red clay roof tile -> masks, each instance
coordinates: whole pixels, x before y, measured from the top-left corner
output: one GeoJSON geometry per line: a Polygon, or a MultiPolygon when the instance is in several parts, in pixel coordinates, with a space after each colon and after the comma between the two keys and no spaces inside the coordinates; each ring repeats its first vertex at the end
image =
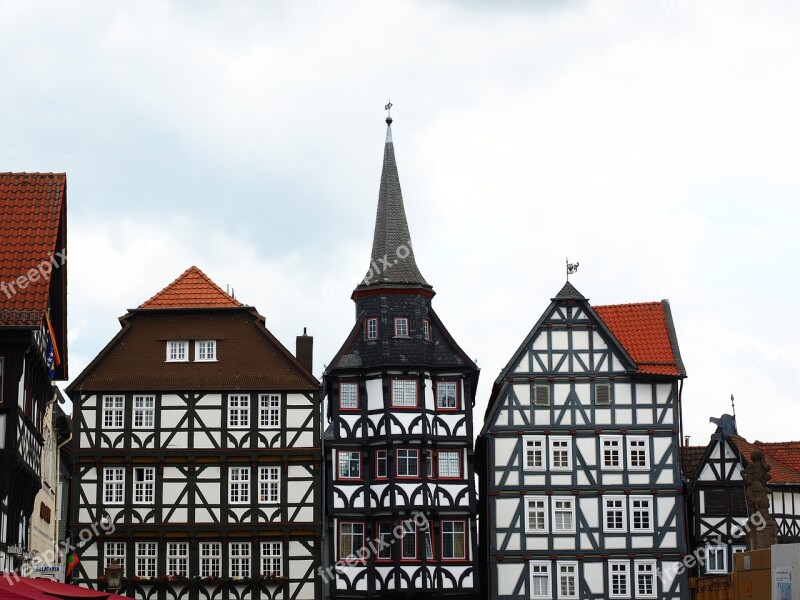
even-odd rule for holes
{"type": "Polygon", "coordinates": [[[53,253],[63,251],[56,247],[66,192],[66,175],[62,173],[0,173],[0,325],[40,326],[49,303],[50,278],[41,277],[47,269],[43,266],[49,262],[52,268],[53,253]],[[35,271],[39,265],[43,265],[41,271],[35,271]]]}
{"type": "Polygon", "coordinates": [[[696,472],[706,451],[707,446],[685,446],[680,448],[681,463],[681,467],[686,478],[694,478],[696,472]]]}
{"type": "Polygon", "coordinates": [[[735,443],[746,462],[750,463],[752,452],[757,448],[763,451],[766,463],[771,467],[770,472],[771,478],[769,483],[788,484],[800,484],[800,470],[794,468],[782,462],[772,454],[770,450],[766,450],[758,447],[759,442],[752,444],[740,436],[734,435],[729,438],[735,443]]]}
{"type": "Polygon", "coordinates": [[[783,463],[795,469],[800,470],[800,441],[786,442],[778,442],[768,443],[755,441],[754,445],[783,463]]]}
{"type": "Polygon", "coordinates": [[[173,309],[202,308],[217,308],[240,307],[244,305],[225,292],[218,286],[196,266],[192,266],[170,284],[140,306],[141,309],[173,309]]]}
{"type": "Polygon", "coordinates": [[[683,376],[678,356],[670,337],[670,325],[662,303],[658,302],[597,306],[593,308],[637,364],[637,372],[641,374],[683,376]]]}

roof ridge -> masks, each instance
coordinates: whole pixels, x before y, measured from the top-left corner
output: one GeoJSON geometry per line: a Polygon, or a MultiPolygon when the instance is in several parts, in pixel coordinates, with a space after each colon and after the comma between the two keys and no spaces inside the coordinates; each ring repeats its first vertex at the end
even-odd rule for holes
{"type": "Polygon", "coordinates": [[[619,303],[615,304],[591,305],[595,308],[616,307],[641,306],[661,305],[661,301],[647,301],[645,302],[619,303]]]}
{"type": "Polygon", "coordinates": [[[224,291],[200,269],[193,265],[160,291],[139,306],[140,309],[195,308],[221,308],[240,307],[245,306],[228,293],[224,291]],[[196,281],[191,281],[192,277],[196,281]]]}

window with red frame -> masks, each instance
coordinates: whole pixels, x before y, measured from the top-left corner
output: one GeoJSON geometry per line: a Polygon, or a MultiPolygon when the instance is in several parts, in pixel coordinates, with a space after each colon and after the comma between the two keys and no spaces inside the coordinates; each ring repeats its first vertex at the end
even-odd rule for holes
{"type": "Polygon", "coordinates": [[[345,410],[357,410],[359,407],[359,393],[358,384],[353,382],[342,382],[340,386],[339,394],[340,398],[340,409],[345,410]]]}
{"type": "Polygon", "coordinates": [[[432,341],[432,334],[430,320],[424,317],[423,322],[423,336],[424,340],[428,341],[432,341]]]}
{"type": "Polygon", "coordinates": [[[407,317],[394,317],[394,333],[395,337],[409,337],[409,325],[407,317]]]}
{"type": "Polygon", "coordinates": [[[445,450],[447,451],[440,450],[438,453],[438,478],[461,478],[461,467],[460,452],[456,450],[445,450]]]}
{"type": "Polygon", "coordinates": [[[415,449],[397,449],[397,477],[419,477],[419,451],[415,449]]]}
{"type": "Polygon", "coordinates": [[[375,476],[380,479],[384,479],[388,477],[388,465],[387,450],[377,450],[375,457],[376,467],[376,471],[375,476]]]}
{"type": "Polygon", "coordinates": [[[401,558],[407,560],[414,560],[417,556],[416,531],[415,523],[403,522],[403,533],[401,543],[401,558]]]}
{"type": "Polygon", "coordinates": [[[378,319],[375,317],[371,317],[366,319],[366,339],[377,339],[378,335],[378,319]]]}
{"type": "Polygon", "coordinates": [[[377,560],[392,560],[392,524],[388,522],[381,522],[377,524],[377,560]]]}
{"type": "Polygon", "coordinates": [[[442,549],[442,559],[447,560],[457,560],[466,558],[466,538],[465,525],[464,521],[441,521],[442,549]]]}
{"type": "Polygon", "coordinates": [[[458,410],[458,383],[455,381],[439,381],[436,386],[437,394],[437,408],[445,410],[458,410]]]}
{"type": "Polygon", "coordinates": [[[365,535],[365,528],[364,523],[358,522],[343,522],[340,526],[339,549],[339,558],[343,559],[357,555],[358,551],[364,547],[365,535]]]}
{"type": "Polygon", "coordinates": [[[395,407],[417,407],[417,380],[412,380],[396,379],[392,381],[392,395],[391,404],[395,407]]]}
{"type": "Polygon", "coordinates": [[[338,479],[361,479],[361,453],[357,451],[339,451],[338,452],[338,479]]]}

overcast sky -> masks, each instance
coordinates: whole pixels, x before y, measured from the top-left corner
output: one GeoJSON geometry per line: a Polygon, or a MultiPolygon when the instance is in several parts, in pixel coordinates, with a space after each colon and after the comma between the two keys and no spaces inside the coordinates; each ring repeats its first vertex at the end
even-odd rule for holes
{"type": "Polygon", "coordinates": [[[391,97],[395,149],[418,265],[437,292],[433,305],[455,338],[482,368],[475,419],[479,427],[493,381],[564,282],[565,257],[581,262],[573,284],[596,305],[670,299],[688,377],[684,389],[685,430],[694,445],[706,443],[714,428],[707,419],[730,411],[730,394],[735,394],[740,434],[754,441],[800,440],[800,285],[798,281],[800,206],[800,3],[741,0],[457,1],[295,0],[283,2],[161,2],[0,0],[0,116],[0,171],[66,171],[68,179],[69,369],[74,378],[119,329],[118,317],[144,301],[193,264],[267,317],[267,325],[290,349],[304,326],[315,336],[315,373],[320,375],[355,323],[350,294],[368,267],[383,150],[385,103],[391,97]]]}

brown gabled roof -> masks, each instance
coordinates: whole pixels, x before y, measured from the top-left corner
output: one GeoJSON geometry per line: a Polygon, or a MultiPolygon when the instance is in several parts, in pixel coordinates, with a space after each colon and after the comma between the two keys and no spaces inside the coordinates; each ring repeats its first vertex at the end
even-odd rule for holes
{"type": "MultiPolygon", "coordinates": [[[[29,326],[37,327],[42,324],[49,302],[51,276],[45,265],[37,274],[36,269],[47,262],[52,269],[54,253],[64,250],[56,247],[59,233],[62,223],[62,211],[66,195],[66,175],[62,173],[0,173],[0,281],[3,285],[0,295],[0,325],[29,326]],[[40,276],[47,271],[47,278],[40,276]]],[[[61,256],[55,258],[61,268],[61,256]]]]}
{"type": "Polygon", "coordinates": [[[800,470],[794,468],[782,462],[768,451],[749,442],[739,435],[727,436],[737,447],[743,458],[746,463],[750,462],[753,450],[760,449],[763,453],[767,464],[771,467],[770,471],[771,479],[768,483],[779,484],[800,484],[800,470]]]}
{"type": "Polygon", "coordinates": [[[637,364],[637,372],[642,374],[682,376],[686,375],[681,358],[667,301],[601,306],[592,307],[637,364]]]}
{"type": "Polygon", "coordinates": [[[218,286],[196,266],[192,266],[171,283],[140,306],[141,309],[174,309],[238,307],[243,306],[240,302],[224,291],[218,286]]]}
{"type": "Polygon", "coordinates": [[[795,469],[800,470],[800,441],[786,442],[775,442],[771,443],[765,442],[755,441],[753,445],[768,453],[783,463],[795,469]]]}
{"type": "Polygon", "coordinates": [[[707,446],[685,446],[680,449],[681,463],[681,468],[685,478],[690,479],[694,478],[698,468],[700,465],[707,449],[707,446]]]}

